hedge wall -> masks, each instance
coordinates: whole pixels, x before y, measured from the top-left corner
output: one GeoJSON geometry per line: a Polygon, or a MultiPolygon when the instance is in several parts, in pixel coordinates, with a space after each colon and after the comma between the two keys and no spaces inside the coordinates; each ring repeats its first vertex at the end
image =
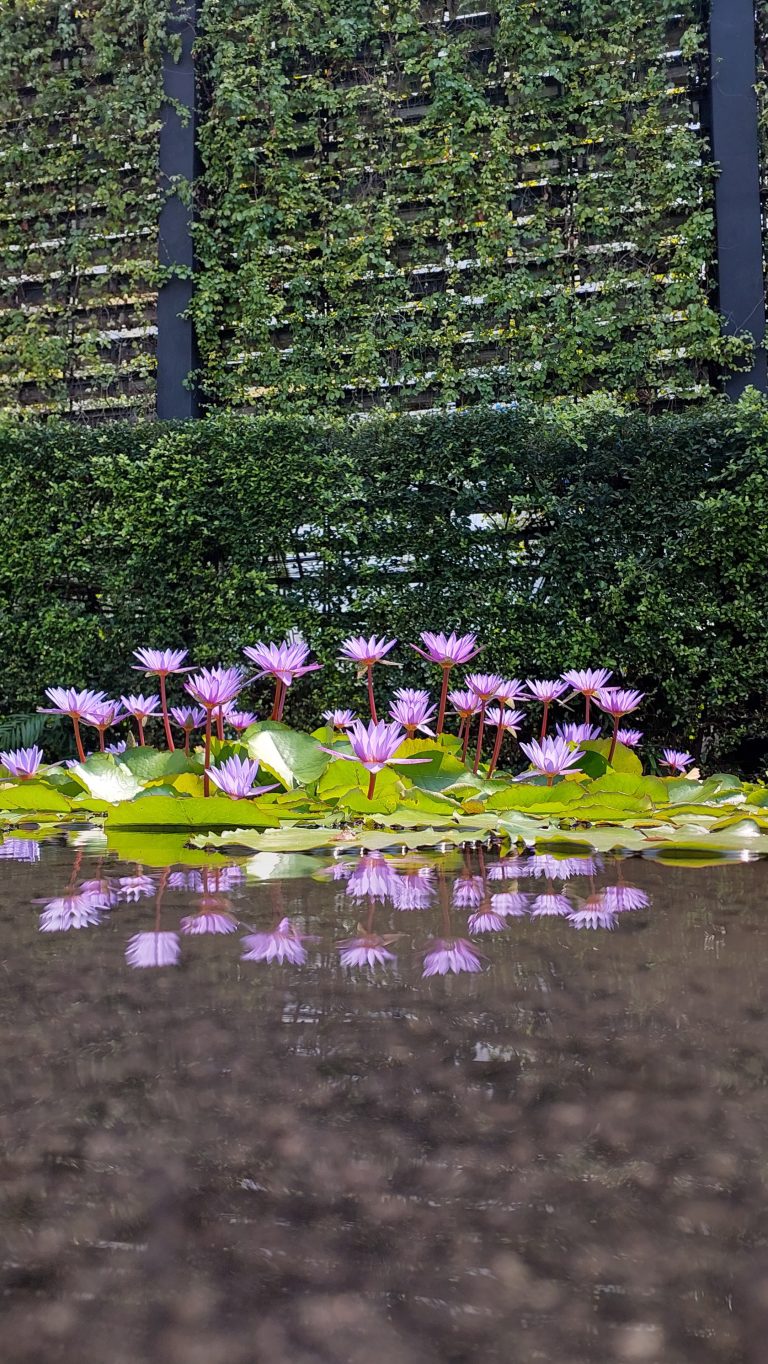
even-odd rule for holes
{"type": "MultiPolygon", "coordinates": [[[[768,405],[753,394],[735,406],[716,403],[695,414],[648,416],[595,401],[561,406],[326,424],[291,418],[218,418],[176,427],[150,424],[93,429],[0,425],[0,544],[0,713],[32,711],[48,684],[97,684],[114,691],[137,679],[128,666],[135,645],[187,645],[200,663],[239,659],[241,645],[298,627],[324,660],[332,660],[339,640],[352,630],[390,631],[406,642],[424,628],[475,628],[488,645],[483,662],[508,672],[546,676],[569,665],[610,664],[624,679],[653,693],[642,718],[649,737],[704,744],[705,759],[753,770],[763,760],[768,696],[768,555],[768,405]]],[[[289,707],[295,720],[310,721],[328,702],[363,702],[352,675],[331,667],[297,685],[289,707]]],[[[403,671],[385,674],[391,687],[427,676],[415,654],[402,647],[403,671]]]]}

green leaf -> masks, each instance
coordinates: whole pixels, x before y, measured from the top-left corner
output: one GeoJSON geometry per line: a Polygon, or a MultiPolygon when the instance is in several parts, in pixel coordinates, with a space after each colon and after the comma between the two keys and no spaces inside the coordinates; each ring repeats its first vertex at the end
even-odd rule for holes
{"type": "Polygon", "coordinates": [[[110,809],[106,823],[107,829],[175,829],[208,830],[227,828],[237,825],[245,827],[273,827],[279,825],[279,811],[260,800],[232,800],[221,795],[208,798],[158,796],[150,800],[123,803],[110,809]]]}
{"type": "Polygon", "coordinates": [[[242,738],[250,757],[258,760],[261,766],[275,777],[288,789],[316,782],[325,771],[331,760],[314,739],[277,722],[267,721],[255,724],[246,730],[242,738]]]}
{"type": "Polygon", "coordinates": [[[72,808],[70,800],[62,793],[40,781],[29,780],[20,782],[13,786],[0,787],[0,811],[24,810],[33,812],[60,813],[69,812],[72,808]]]}
{"type": "Polygon", "coordinates": [[[76,763],[70,770],[81,782],[90,795],[95,798],[112,804],[133,799],[141,789],[141,784],[130,769],[112,756],[98,754],[91,756],[84,764],[76,763]]]}
{"type": "MultiPolygon", "coordinates": [[[[139,746],[125,751],[120,757],[120,763],[127,768],[141,785],[173,775],[184,773],[203,773],[202,764],[186,756],[183,751],[177,750],[172,753],[147,747],[139,746]]],[[[85,765],[86,769],[95,760],[91,757],[85,765]]]]}
{"type": "Polygon", "coordinates": [[[486,804],[488,810],[523,810],[532,812],[539,811],[551,815],[573,810],[583,799],[583,791],[581,786],[574,783],[561,782],[551,787],[529,783],[512,783],[489,798],[486,804]]]}
{"type": "MultiPolygon", "coordinates": [[[[617,772],[624,772],[638,775],[642,775],[642,765],[639,758],[633,750],[617,742],[612,759],[609,764],[610,769],[617,772]]],[[[585,742],[579,746],[585,751],[597,753],[604,757],[607,763],[611,745],[611,740],[606,739],[585,742]]]]}

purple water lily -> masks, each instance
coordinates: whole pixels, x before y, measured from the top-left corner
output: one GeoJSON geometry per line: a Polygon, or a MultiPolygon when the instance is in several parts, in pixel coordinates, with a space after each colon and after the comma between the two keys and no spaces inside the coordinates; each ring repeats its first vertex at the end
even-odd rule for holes
{"type": "Polygon", "coordinates": [[[361,677],[366,675],[371,720],[375,724],[377,720],[373,683],[373,666],[382,661],[395,645],[397,641],[393,639],[389,640],[372,635],[367,641],[364,636],[350,637],[343,642],[340,648],[340,658],[356,663],[361,677]]]}
{"type": "Polygon", "coordinates": [[[27,780],[32,778],[36,775],[44,757],[43,751],[36,745],[30,747],[6,751],[0,751],[0,764],[5,767],[10,776],[22,780],[27,780]]]}
{"type": "Polygon", "coordinates": [[[40,861],[41,854],[40,845],[36,840],[17,837],[6,837],[0,843],[0,859],[7,859],[20,862],[35,863],[40,861]]]}
{"type": "Polygon", "coordinates": [[[693,756],[689,753],[685,751],[680,751],[669,748],[664,748],[661,761],[661,765],[667,767],[672,775],[683,775],[689,767],[693,764],[694,760],[693,756]]]}
{"type": "Polygon", "coordinates": [[[565,917],[571,914],[573,907],[571,902],[566,895],[549,890],[538,895],[533,901],[530,912],[532,918],[545,917],[565,917]]]}
{"type": "Polygon", "coordinates": [[[431,905],[435,892],[434,873],[430,867],[422,867],[417,870],[398,877],[394,887],[392,898],[395,909],[408,912],[425,910],[431,905]]]}
{"type": "Polygon", "coordinates": [[[601,689],[607,685],[612,675],[611,670],[603,668],[597,669],[589,669],[580,670],[572,669],[562,673],[562,679],[574,692],[583,695],[585,699],[585,724],[589,725],[591,703],[601,689]]]}
{"type": "Polygon", "coordinates": [[[603,892],[598,892],[587,899],[580,907],[568,916],[569,924],[578,929],[596,929],[612,930],[618,922],[616,913],[607,906],[603,892]]]}
{"type": "Polygon", "coordinates": [[[129,876],[118,877],[119,896],[123,901],[136,903],[141,898],[151,896],[155,893],[156,887],[154,879],[150,875],[140,874],[129,876]]]}
{"type": "Polygon", "coordinates": [[[530,896],[521,892],[501,892],[491,896],[491,907],[494,913],[503,917],[522,917],[528,913],[530,896]]]}
{"type": "Polygon", "coordinates": [[[394,897],[400,878],[396,869],[382,853],[376,852],[362,855],[353,866],[347,881],[346,894],[358,899],[384,900],[394,897]]]}
{"type": "Polygon", "coordinates": [[[335,730],[342,731],[349,729],[356,721],[358,717],[354,711],[350,709],[337,709],[324,711],[322,717],[330,727],[335,730]]]}
{"type": "Polygon", "coordinates": [[[495,698],[500,689],[504,686],[505,679],[498,674],[488,674],[472,673],[465,677],[466,686],[477,695],[479,702],[479,722],[476,755],[473,769],[475,774],[478,772],[481,758],[483,737],[487,707],[490,701],[495,698]]]}
{"type": "Polygon", "coordinates": [[[462,746],[461,761],[466,762],[472,717],[480,711],[481,703],[477,693],[469,689],[464,690],[455,690],[450,692],[448,698],[455,713],[460,718],[460,724],[458,738],[462,746]]]}
{"type": "Polygon", "coordinates": [[[452,904],[458,908],[476,907],[481,904],[485,893],[483,877],[478,875],[457,877],[453,884],[452,891],[452,904]]]}
{"type": "Polygon", "coordinates": [[[276,789],[277,784],[258,786],[254,785],[259,768],[259,761],[234,755],[219,765],[210,767],[209,772],[210,778],[222,793],[234,799],[243,799],[257,796],[276,789]]]}
{"type": "Polygon", "coordinates": [[[616,885],[606,887],[603,892],[604,900],[606,907],[613,912],[619,913],[648,908],[650,904],[650,898],[647,893],[637,887],[620,882],[616,885]]]}
{"type": "Polygon", "coordinates": [[[607,687],[601,689],[595,696],[595,702],[600,708],[612,717],[614,724],[608,760],[609,764],[612,762],[618,740],[619,723],[622,718],[636,709],[644,698],[644,694],[638,691],[616,687],[607,687]]]}
{"type": "Polygon", "coordinates": [[[434,738],[436,732],[429,727],[434,719],[436,711],[435,705],[430,705],[428,697],[412,701],[401,699],[396,700],[390,708],[390,715],[393,721],[402,726],[408,738],[413,738],[417,731],[434,738]]]}
{"type": "Polygon", "coordinates": [[[93,709],[83,716],[83,722],[97,729],[99,736],[99,751],[104,753],[106,749],[105,738],[106,730],[124,718],[125,713],[121,701],[107,699],[94,705],[93,709]]]}
{"type": "Polygon", "coordinates": [[[454,937],[434,940],[424,958],[423,977],[430,977],[435,975],[458,974],[463,972],[476,973],[483,970],[481,955],[469,940],[454,937]]]}
{"type": "Polygon", "coordinates": [[[258,714],[251,712],[231,709],[226,711],[225,720],[238,735],[242,733],[252,725],[258,721],[258,714]]]}
{"type": "Polygon", "coordinates": [[[256,675],[260,679],[271,675],[275,680],[275,696],[271,716],[272,720],[281,721],[285,702],[286,691],[295,679],[323,667],[320,662],[309,662],[310,647],[300,640],[284,640],[281,644],[259,642],[254,646],[247,646],[242,650],[246,657],[260,669],[256,675]]]}
{"type": "Polygon", "coordinates": [[[288,917],[284,917],[271,932],[261,932],[245,936],[241,941],[245,950],[240,958],[244,961],[288,962],[294,965],[303,965],[307,959],[307,951],[303,944],[314,939],[300,930],[288,917]]]}
{"type": "Polygon", "coordinates": [[[467,926],[470,933],[487,933],[504,931],[507,927],[506,918],[486,907],[469,916],[467,926]]]}
{"type": "Polygon", "coordinates": [[[145,697],[141,694],[135,695],[121,696],[121,702],[126,712],[134,717],[137,722],[139,745],[144,747],[145,743],[144,727],[148,718],[155,716],[160,705],[159,696],[145,697]]]}
{"type": "Polygon", "coordinates": [[[190,756],[190,740],[193,730],[200,728],[205,724],[206,712],[203,707],[171,707],[170,714],[174,722],[184,733],[184,749],[186,756],[190,756]]]}
{"type": "Polygon", "coordinates": [[[213,712],[234,701],[242,690],[246,682],[246,676],[243,670],[238,667],[225,668],[221,666],[211,669],[202,669],[188,680],[184,685],[187,692],[205,710],[204,794],[207,798],[210,793],[209,775],[213,712]]]}
{"type": "Polygon", "coordinates": [[[643,731],[636,729],[628,729],[620,728],[618,732],[618,742],[626,747],[633,748],[638,746],[643,736],[643,731]]]}
{"type": "Polygon", "coordinates": [[[500,705],[489,708],[486,715],[486,720],[489,725],[496,727],[497,732],[491,759],[488,770],[488,778],[492,777],[498,761],[504,736],[507,732],[516,736],[525,718],[523,711],[500,705]]]}
{"type": "Polygon", "coordinates": [[[531,697],[543,704],[543,710],[540,739],[545,739],[547,731],[549,711],[552,704],[561,698],[568,688],[568,684],[561,679],[554,679],[536,680],[528,679],[526,684],[531,697]]]}
{"type": "Polygon", "coordinates": [[[143,647],[134,651],[134,657],[139,660],[138,664],[132,665],[133,669],[142,672],[147,676],[158,676],[159,682],[160,702],[167,746],[169,751],[175,751],[171,732],[167,700],[166,680],[169,675],[193,671],[191,667],[184,665],[188,654],[188,649],[165,649],[161,650],[143,647]]]}
{"type": "Polygon", "coordinates": [[[78,756],[82,763],[87,759],[83,746],[80,729],[80,721],[99,703],[105,700],[106,696],[103,691],[79,690],[72,688],[51,687],[46,689],[45,694],[53,703],[51,708],[38,708],[39,713],[48,714],[67,715],[72,719],[78,756]]]}
{"type": "Polygon", "coordinates": [[[547,785],[552,786],[554,777],[574,767],[583,755],[583,750],[573,749],[568,742],[560,738],[545,738],[538,742],[533,740],[528,743],[521,743],[520,748],[535,769],[547,778],[547,785]]]}
{"type": "Polygon", "coordinates": [[[237,931],[237,921],[230,913],[223,909],[201,908],[195,914],[183,917],[180,921],[179,927],[182,934],[187,935],[230,934],[237,931]]]}
{"type": "Polygon", "coordinates": [[[181,946],[178,932],[152,930],[137,933],[129,941],[126,948],[125,957],[127,964],[136,969],[159,968],[179,965],[181,953],[181,946]]]}
{"type": "Polygon", "coordinates": [[[556,736],[563,739],[567,742],[577,744],[597,741],[601,736],[601,727],[586,723],[580,724],[576,723],[556,724],[556,736]]]}
{"type": "Polygon", "coordinates": [[[442,734],[444,726],[450,672],[453,667],[467,663],[480,652],[475,633],[469,633],[458,637],[453,631],[450,635],[425,631],[420,634],[424,649],[415,644],[410,646],[424,658],[440,667],[443,673],[440,695],[436,733],[442,734]]]}
{"type": "Polygon", "coordinates": [[[370,775],[368,799],[373,799],[376,777],[387,765],[413,764],[430,761],[426,758],[399,758],[394,756],[406,737],[401,727],[397,723],[375,722],[371,720],[367,726],[359,720],[349,729],[347,737],[353,750],[353,754],[345,754],[324,745],[320,746],[334,758],[358,762],[367,769],[370,775]]]}

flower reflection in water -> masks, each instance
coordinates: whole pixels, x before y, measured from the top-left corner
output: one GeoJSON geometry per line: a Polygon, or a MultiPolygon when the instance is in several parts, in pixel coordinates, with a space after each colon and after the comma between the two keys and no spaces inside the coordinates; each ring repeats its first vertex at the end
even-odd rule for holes
{"type": "Polygon", "coordinates": [[[530,896],[520,892],[501,892],[491,896],[491,908],[496,915],[507,917],[520,917],[526,915],[529,911],[530,896]]]}
{"type": "Polygon", "coordinates": [[[40,860],[41,852],[39,843],[35,840],[16,837],[6,837],[0,844],[0,859],[7,859],[20,862],[36,863],[40,860]]]}
{"type": "Polygon", "coordinates": [[[218,934],[229,934],[237,931],[237,921],[221,902],[210,901],[206,906],[204,901],[200,909],[194,914],[182,918],[179,925],[181,933],[187,935],[218,934]]]}
{"type": "Polygon", "coordinates": [[[548,917],[561,917],[568,916],[571,912],[573,907],[569,897],[562,893],[557,893],[551,888],[535,898],[531,906],[531,918],[548,917]]]}
{"type": "Polygon", "coordinates": [[[620,882],[613,886],[606,887],[603,893],[606,907],[615,912],[626,912],[650,907],[650,897],[639,888],[620,882]]]}
{"type": "Polygon", "coordinates": [[[474,946],[468,939],[454,938],[433,940],[424,958],[423,976],[444,975],[449,973],[458,974],[463,972],[476,973],[483,969],[481,957],[474,946]]]}
{"type": "Polygon", "coordinates": [[[75,893],[52,899],[46,905],[40,916],[40,932],[65,932],[71,929],[80,929],[98,924],[103,919],[101,908],[95,903],[91,894],[79,894],[75,893]]]}
{"type": "Polygon", "coordinates": [[[347,884],[346,893],[356,898],[371,898],[384,901],[394,895],[399,879],[397,871],[381,853],[363,854],[352,871],[347,884]]]}
{"type": "Polygon", "coordinates": [[[241,960],[290,962],[295,965],[303,965],[307,960],[307,951],[303,944],[314,939],[309,935],[302,933],[289,917],[283,917],[272,932],[261,932],[248,935],[241,940],[242,944],[247,950],[243,952],[241,960]]]}
{"type": "Polygon", "coordinates": [[[125,956],[127,964],[134,968],[144,968],[174,966],[180,963],[181,947],[179,935],[175,932],[155,930],[139,932],[130,939],[126,948],[125,956]]]}
{"type": "Polygon", "coordinates": [[[434,873],[431,867],[424,866],[416,870],[408,872],[400,876],[393,888],[392,898],[395,909],[402,911],[422,911],[429,908],[435,895],[434,873]]]}
{"type": "Polygon", "coordinates": [[[467,907],[471,908],[479,906],[482,902],[485,894],[485,888],[484,877],[477,875],[458,877],[453,884],[452,897],[454,906],[458,908],[467,907]]]}
{"type": "Polygon", "coordinates": [[[601,892],[591,896],[576,910],[569,917],[569,921],[572,926],[578,929],[601,929],[612,930],[618,922],[618,915],[613,911],[606,907],[605,898],[601,892]]]}
{"type": "Polygon", "coordinates": [[[123,876],[118,879],[119,894],[121,899],[127,902],[137,902],[140,898],[154,895],[156,888],[155,880],[150,876],[141,874],[131,876],[123,876]]]}
{"type": "Polygon", "coordinates": [[[483,933],[503,931],[507,926],[505,917],[486,907],[468,917],[468,930],[472,933],[483,933]]]}
{"type": "Polygon", "coordinates": [[[396,960],[396,954],[389,950],[390,944],[395,941],[398,935],[380,935],[370,932],[366,933],[361,930],[360,936],[342,941],[336,944],[339,951],[341,965],[347,968],[367,966],[371,967],[384,966],[396,960]]]}

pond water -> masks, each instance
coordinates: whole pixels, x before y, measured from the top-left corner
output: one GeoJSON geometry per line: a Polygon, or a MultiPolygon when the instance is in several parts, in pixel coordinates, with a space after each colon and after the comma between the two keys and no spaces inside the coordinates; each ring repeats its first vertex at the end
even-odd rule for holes
{"type": "Polygon", "coordinates": [[[768,1027],[766,869],[759,861],[687,868],[638,859],[504,859],[490,853],[250,860],[196,855],[199,866],[152,867],[151,838],[141,864],[109,858],[91,835],[69,835],[69,842],[7,837],[0,847],[3,1359],[13,1364],[84,1364],[476,1364],[648,1361],[652,1364],[758,1364],[768,1338],[768,1027]]]}

